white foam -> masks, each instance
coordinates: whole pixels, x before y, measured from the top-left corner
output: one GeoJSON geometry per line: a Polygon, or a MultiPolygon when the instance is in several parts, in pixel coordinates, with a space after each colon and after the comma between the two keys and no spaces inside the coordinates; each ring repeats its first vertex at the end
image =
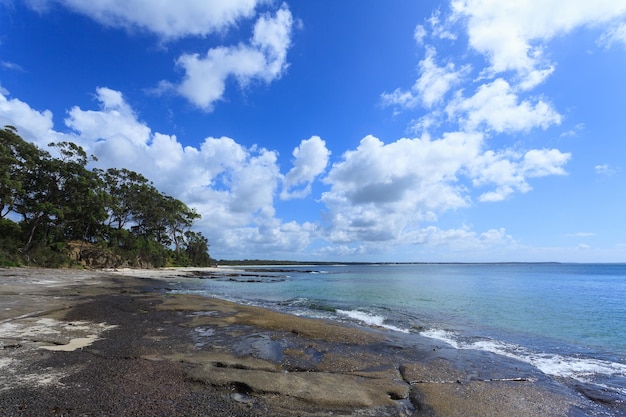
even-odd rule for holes
{"type": "Polygon", "coordinates": [[[308,298],[302,297],[298,297],[300,298],[296,298],[289,300],[287,300],[287,305],[292,306],[301,306],[306,304],[309,302],[308,298]]]}
{"type": "Polygon", "coordinates": [[[382,327],[387,329],[404,333],[409,333],[409,331],[389,324],[385,324],[385,318],[381,316],[368,313],[356,310],[336,310],[337,313],[346,316],[350,318],[361,322],[367,325],[372,326],[382,327]]]}
{"type": "Polygon", "coordinates": [[[518,360],[531,364],[547,375],[570,378],[583,382],[587,382],[595,375],[626,377],[626,364],[596,359],[534,352],[521,346],[490,339],[485,339],[472,342],[463,342],[455,332],[437,329],[430,329],[419,333],[424,336],[445,342],[457,349],[470,349],[486,351],[518,360]]]}
{"type": "Polygon", "coordinates": [[[12,364],[13,360],[14,359],[8,358],[0,358],[0,369],[8,367],[12,364]]]}
{"type": "Polygon", "coordinates": [[[420,332],[421,335],[433,339],[442,341],[448,344],[457,349],[462,349],[462,348],[454,337],[454,333],[448,331],[437,329],[428,329],[420,332]]]}

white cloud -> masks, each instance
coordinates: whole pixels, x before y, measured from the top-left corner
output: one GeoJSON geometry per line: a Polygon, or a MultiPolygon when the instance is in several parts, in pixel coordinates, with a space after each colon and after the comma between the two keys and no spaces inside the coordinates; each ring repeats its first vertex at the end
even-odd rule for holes
{"type": "Polygon", "coordinates": [[[198,54],[187,54],[180,56],[176,64],[185,70],[185,77],[181,84],[174,88],[177,92],[197,106],[211,112],[214,102],[221,99],[224,95],[226,79],[230,76],[237,78],[241,84],[245,84],[254,76],[263,72],[266,65],[265,56],[259,50],[239,45],[241,46],[228,48],[220,47],[209,50],[206,55],[202,57],[198,54]]]}
{"type": "Polygon", "coordinates": [[[19,128],[20,135],[25,139],[35,143],[40,146],[44,146],[48,143],[55,140],[56,136],[53,130],[53,114],[48,110],[40,112],[33,109],[26,103],[16,98],[8,98],[9,92],[5,89],[0,87],[0,129],[7,125],[11,125],[19,128]]]}
{"type": "MultiPolygon", "coordinates": [[[[517,192],[525,193],[532,190],[529,179],[551,175],[565,175],[564,167],[571,155],[555,149],[537,149],[513,151],[506,146],[498,151],[489,149],[489,137],[495,134],[525,133],[537,128],[546,129],[561,123],[562,117],[542,95],[530,95],[529,91],[540,85],[556,69],[546,52],[548,41],[577,27],[608,22],[626,12],[626,5],[617,5],[611,1],[602,1],[597,9],[594,5],[577,0],[566,4],[552,0],[547,1],[505,2],[493,0],[453,0],[451,4],[452,13],[445,18],[440,11],[434,12],[424,26],[418,25],[415,34],[416,43],[421,46],[428,39],[434,42],[452,40],[455,44],[460,41],[453,31],[463,30],[467,31],[468,49],[479,52],[486,60],[485,68],[479,68],[476,59],[468,66],[469,55],[456,54],[453,59],[438,58],[445,66],[437,65],[435,47],[427,45],[425,57],[419,64],[419,76],[410,90],[399,88],[391,93],[382,93],[382,103],[409,110],[421,105],[429,111],[412,122],[412,130],[425,132],[441,126],[464,132],[476,132],[481,138],[468,160],[464,161],[453,170],[452,180],[441,181],[443,195],[449,192],[467,201],[473,193],[480,191],[477,200],[481,202],[504,200],[517,192]],[[471,181],[472,189],[463,188],[458,177],[465,177],[471,181]],[[467,82],[475,66],[478,75],[471,83],[467,82]]],[[[343,191],[343,201],[333,194],[335,204],[343,209],[335,218],[349,224],[346,218],[356,218],[343,205],[355,204],[349,192],[343,191]]],[[[427,206],[417,203],[412,206],[417,215],[429,212],[427,206]]],[[[442,211],[456,207],[441,205],[442,211]]],[[[340,191],[334,181],[332,191],[340,191]]],[[[413,228],[424,234],[427,229],[413,228]]],[[[430,210],[435,216],[441,211],[430,210]]],[[[448,232],[457,235],[463,231],[448,232]]]]}
{"type": "Polygon", "coordinates": [[[315,178],[322,174],[325,170],[329,160],[330,152],[327,148],[325,143],[319,136],[314,136],[309,139],[301,141],[300,145],[294,149],[293,154],[294,158],[293,167],[286,175],[283,181],[283,189],[281,193],[281,198],[285,199],[306,197],[311,191],[311,185],[315,178]],[[302,189],[293,191],[291,188],[304,185],[302,189]]]}
{"type": "Polygon", "coordinates": [[[454,64],[450,62],[443,67],[439,67],[435,61],[436,51],[432,48],[427,48],[426,58],[420,62],[420,77],[417,81],[414,87],[415,91],[419,92],[424,106],[428,108],[442,100],[444,96],[452,87],[456,86],[469,71],[470,67],[466,65],[457,71],[454,64]]]}
{"type": "Polygon", "coordinates": [[[420,45],[424,44],[424,40],[427,36],[427,32],[424,26],[422,25],[417,25],[414,32],[414,38],[417,44],[420,45]]]}
{"type": "Polygon", "coordinates": [[[85,15],[98,22],[107,26],[124,28],[133,30],[138,29],[150,31],[164,38],[178,38],[191,35],[196,36],[205,36],[211,33],[222,31],[242,19],[252,17],[260,0],[180,0],[175,2],[146,0],[27,0],[28,4],[33,8],[40,11],[45,11],[54,3],[60,4],[78,13],[85,15]]]}
{"type": "Polygon", "coordinates": [[[359,253],[359,248],[351,247],[347,245],[333,245],[331,246],[327,246],[320,249],[315,250],[314,253],[315,255],[320,257],[323,259],[332,259],[345,257],[352,256],[359,253]]]}
{"type": "Polygon", "coordinates": [[[592,237],[596,235],[596,233],[590,232],[578,232],[576,233],[566,235],[569,237],[592,237]]]}
{"type": "MultiPolygon", "coordinates": [[[[278,187],[283,177],[279,169],[276,152],[258,147],[246,148],[229,137],[206,138],[199,147],[183,146],[175,136],[154,132],[143,122],[139,120],[120,92],[105,87],[97,89],[95,97],[101,107],[97,110],[84,110],[75,106],[68,113],[64,123],[73,130],[67,134],[53,130],[52,113],[48,111],[38,112],[23,102],[0,95],[0,124],[16,126],[21,136],[43,148],[51,141],[69,140],[79,144],[98,158],[97,167],[123,167],[142,173],[164,192],[180,199],[196,209],[203,217],[196,225],[219,251],[226,254],[243,254],[269,252],[291,254],[305,248],[317,231],[317,226],[311,223],[284,222],[276,218],[274,204],[278,187]]],[[[302,180],[312,181],[324,168],[316,164],[316,152],[325,149],[324,142],[315,137],[301,143],[295,159],[291,177],[296,185],[302,180]]]]}
{"type": "Polygon", "coordinates": [[[585,126],[584,123],[580,123],[573,127],[574,128],[564,132],[559,135],[559,137],[563,138],[570,137],[577,137],[580,131],[584,130],[585,126]]]}
{"type": "Polygon", "coordinates": [[[478,187],[489,185],[496,186],[495,190],[486,192],[479,196],[479,201],[486,202],[491,202],[504,200],[516,191],[526,193],[532,189],[526,179],[554,175],[566,175],[563,167],[572,155],[568,153],[563,153],[556,149],[530,150],[523,155],[509,150],[497,153],[491,150],[487,151],[473,160],[466,166],[474,185],[478,187]]]}
{"type": "MultiPolygon", "coordinates": [[[[217,46],[210,49],[204,54],[186,53],[179,56],[176,63],[184,72],[183,80],[178,84],[163,79],[150,92],[158,94],[176,92],[204,110],[211,111],[215,102],[223,98],[227,78],[233,77],[242,88],[254,81],[270,82],[281,77],[288,66],[287,52],[291,44],[291,34],[294,20],[287,4],[283,3],[274,15],[266,14],[259,16],[254,25],[252,36],[247,44],[241,43],[231,46],[217,46]]],[[[272,3],[265,0],[183,0],[176,2],[155,2],[151,0],[28,0],[29,5],[36,10],[45,11],[57,3],[107,26],[146,30],[156,34],[166,40],[191,36],[205,36],[215,32],[221,32],[245,19],[249,19],[255,16],[257,6],[262,3],[272,3]]]]}
{"type": "MultiPolygon", "coordinates": [[[[319,201],[326,205],[323,229],[315,223],[284,222],[276,216],[275,200],[309,196],[312,183],[326,171],[330,154],[325,142],[317,136],[302,141],[293,151],[293,167],[283,176],[279,170],[276,151],[253,147],[248,149],[229,137],[206,137],[198,147],[185,147],[172,135],[156,132],[140,120],[119,91],[98,87],[95,97],[101,106],[97,110],[70,109],[65,122],[72,132],[65,134],[54,131],[52,112],[34,110],[0,88],[0,123],[17,125],[23,137],[43,145],[51,140],[72,139],[100,157],[100,166],[121,166],[140,171],[165,191],[187,202],[205,216],[199,223],[215,247],[224,252],[245,254],[266,251],[292,253],[305,248],[318,235],[337,245],[320,249],[318,253],[360,255],[376,250],[382,240],[392,245],[405,243],[476,250],[513,241],[504,229],[492,229],[480,234],[466,227],[446,230],[434,226],[424,227],[424,222],[434,222],[442,213],[468,206],[473,201],[498,201],[531,190],[530,178],[565,174],[564,166],[572,155],[554,149],[488,150],[490,133],[518,133],[560,124],[562,117],[543,96],[528,94],[555,71],[546,42],[579,26],[613,22],[600,42],[607,47],[623,40],[623,24],[615,24],[615,18],[626,11],[621,2],[601,0],[597,5],[576,0],[565,4],[554,0],[511,3],[492,0],[454,0],[452,16],[445,20],[436,12],[424,26],[418,25],[413,36],[418,44],[440,40],[462,42],[452,31],[462,24],[467,31],[469,47],[486,57],[487,65],[471,83],[464,85],[474,67],[437,55],[434,46],[426,46],[424,58],[419,62],[419,74],[412,86],[381,94],[382,102],[409,110],[421,105],[430,111],[418,120],[424,132],[447,117],[452,133],[441,133],[436,140],[425,133],[419,138],[405,138],[386,144],[372,136],[365,136],[356,149],[348,150],[333,164],[323,182],[329,187],[319,201]]],[[[259,16],[247,43],[210,48],[205,54],[184,54],[177,60],[184,73],[181,83],[161,82],[160,89],[175,91],[206,111],[224,97],[226,81],[232,77],[242,88],[255,81],[268,83],[282,76],[287,68],[287,52],[291,45],[293,17],[285,4],[275,14],[259,16]]],[[[213,33],[254,15],[256,2],[181,2],[171,14],[166,4],[154,6],[141,15],[133,9],[143,2],[130,0],[118,8],[116,1],[41,0],[37,3],[44,6],[55,1],[110,26],[147,29],[166,39],[213,33]],[[211,7],[220,7],[209,17],[202,15],[211,7]],[[199,16],[186,16],[194,10],[199,16]]],[[[605,164],[594,167],[597,174],[609,174],[612,168],[605,164]]]]}
{"type": "Polygon", "coordinates": [[[293,24],[293,17],[286,4],[284,3],[276,13],[275,18],[268,14],[260,17],[255,24],[251,44],[263,52],[267,59],[268,64],[264,74],[262,76],[268,82],[276,78],[286,67],[286,57],[287,51],[291,44],[291,36],[293,24]]]}
{"type": "MultiPolygon", "coordinates": [[[[230,138],[206,138],[200,148],[184,147],[177,141],[176,137],[152,132],[145,126],[149,134],[149,139],[145,142],[127,135],[133,130],[109,131],[99,137],[99,141],[94,142],[89,131],[84,137],[77,120],[67,120],[77,130],[77,140],[98,156],[99,160],[98,164],[104,167],[115,166],[125,167],[142,173],[154,181],[157,186],[164,191],[191,204],[207,208],[201,214],[213,217],[215,213],[222,213],[222,225],[242,227],[253,221],[264,221],[274,216],[273,198],[280,178],[275,152],[262,149],[256,151],[242,147],[230,138]],[[203,199],[212,200],[208,207],[203,199]]],[[[119,126],[138,124],[132,116],[119,126]]],[[[98,119],[113,120],[106,111],[98,119]]]]}
{"type": "MultiPolygon", "coordinates": [[[[419,104],[430,111],[412,122],[414,131],[425,131],[441,126],[444,122],[452,125],[452,130],[480,131],[500,133],[526,132],[538,127],[544,129],[561,123],[562,117],[542,95],[529,95],[529,91],[537,87],[554,72],[556,67],[550,60],[547,52],[548,40],[582,26],[597,26],[604,22],[612,22],[626,13],[626,6],[604,0],[598,7],[578,0],[565,4],[555,1],[500,2],[493,0],[452,0],[450,14],[444,17],[440,11],[434,12],[425,24],[416,28],[416,40],[421,46],[427,38],[435,42],[452,41],[456,50],[459,39],[451,33],[466,30],[469,50],[480,52],[486,65],[481,68],[480,61],[467,54],[438,57],[434,46],[426,45],[425,57],[419,64],[419,76],[410,89],[397,88],[394,92],[381,94],[381,103],[405,110],[415,109],[419,104]],[[477,73],[472,83],[468,83],[470,74],[474,69],[477,73]]],[[[620,26],[615,24],[612,33],[618,36],[620,26]]]]}
{"type": "Polygon", "coordinates": [[[273,218],[275,212],[273,204],[275,191],[277,187],[280,173],[277,164],[277,154],[273,151],[262,149],[257,155],[248,157],[246,164],[233,170],[231,179],[232,181],[230,189],[232,195],[229,207],[232,212],[237,213],[241,212],[260,217],[269,219],[273,218]]]}
{"type": "Polygon", "coordinates": [[[450,62],[442,67],[438,66],[435,60],[436,56],[436,50],[432,47],[426,47],[426,57],[419,64],[420,76],[413,86],[411,91],[404,91],[397,89],[392,93],[382,93],[381,98],[384,105],[394,105],[410,109],[414,107],[420,102],[425,108],[430,108],[435,104],[441,102],[446,93],[453,87],[456,86],[469,71],[470,66],[464,66],[458,70],[455,67],[454,63],[450,62]]]}
{"type": "Polygon", "coordinates": [[[428,20],[429,25],[430,24],[432,36],[438,39],[444,39],[448,40],[453,41],[457,39],[457,35],[449,26],[448,22],[444,18],[442,22],[441,14],[440,10],[436,10],[431,16],[428,20]]]}
{"type": "Polygon", "coordinates": [[[265,15],[259,18],[255,25],[253,35],[248,45],[240,44],[236,46],[211,48],[203,57],[199,54],[184,54],[178,58],[177,65],[184,69],[185,73],[184,79],[178,86],[166,81],[162,81],[157,90],[173,89],[197,106],[211,112],[214,101],[221,100],[224,94],[226,80],[230,77],[234,77],[242,88],[254,80],[259,80],[268,83],[279,78],[288,66],[286,61],[287,51],[291,43],[291,32],[293,24],[293,18],[287,6],[283,5],[273,17],[265,15]]]}
{"type": "Polygon", "coordinates": [[[383,106],[398,106],[398,107],[411,109],[415,107],[419,101],[417,95],[413,91],[409,91],[403,90],[398,88],[391,93],[381,93],[381,101],[383,106]]]}
{"type": "Polygon", "coordinates": [[[622,22],[612,27],[606,32],[603,34],[599,40],[599,44],[604,46],[608,48],[613,46],[616,43],[620,43],[626,46],[626,23],[622,22]]]}
{"type": "Polygon", "coordinates": [[[563,153],[556,149],[542,149],[540,150],[534,149],[526,152],[521,165],[521,170],[526,177],[533,178],[551,175],[565,175],[566,173],[563,167],[571,157],[571,153],[563,153]]]}
{"type": "Polygon", "coordinates": [[[615,175],[619,170],[620,169],[610,166],[612,165],[606,164],[600,164],[602,165],[597,165],[594,167],[594,171],[595,171],[597,175],[609,177],[615,175]]]}
{"type": "Polygon", "coordinates": [[[454,250],[461,250],[465,251],[482,250],[496,246],[501,248],[514,242],[512,237],[506,233],[505,228],[495,229],[491,229],[480,234],[467,228],[443,230],[434,226],[430,226],[419,230],[412,237],[414,244],[433,246],[446,246],[454,250]]]}
{"type": "Polygon", "coordinates": [[[499,133],[504,132],[527,131],[536,127],[546,128],[554,124],[560,124],[561,116],[547,103],[541,99],[520,101],[519,97],[511,87],[508,82],[501,78],[499,78],[490,83],[481,85],[473,96],[466,98],[459,92],[453,100],[447,105],[446,110],[450,118],[460,117],[460,123],[468,130],[475,130],[482,127],[499,133]]]}
{"type": "Polygon", "coordinates": [[[499,152],[484,150],[485,138],[482,134],[457,132],[444,134],[441,139],[432,140],[426,135],[421,138],[400,140],[387,144],[372,136],[364,137],[356,149],[344,153],[340,161],[333,164],[324,182],[330,186],[330,190],[322,194],[322,201],[328,209],[325,219],[328,239],[334,243],[345,244],[357,241],[415,241],[424,230],[420,227],[424,221],[434,221],[444,212],[468,206],[475,191],[487,188],[477,199],[482,202],[503,200],[516,192],[524,193],[531,190],[529,179],[551,175],[565,175],[563,167],[570,158],[570,154],[553,149],[530,150],[524,153],[507,150],[499,152]],[[463,179],[470,179],[473,188],[468,188],[463,179]]]}
{"type": "Polygon", "coordinates": [[[14,71],[23,72],[24,72],[24,69],[18,64],[12,62],[4,61],[0,61],[0,66],[6,69],[14,71]]]}
{"type": "Polygon", "coordinates": [[[415,227],[423,220],[434,220],[437,214],[451,209],[467,206],[468,200],[456,183],[459,170],[476,156],[483,137],[478,134],[450,133],[438,140],[432,140],[428,137],[417,139],[403,139],[387,144],[372,136],[364,137],[356,149],[345,153],[340,162],[334,164],[324,182],[330,185],[330,191],[323,193],[322,200],[328,208],[329,239],[335,242],[348,242],[356,240],[374,241],[399,239],[402,234],[415,227]]]}
{"type": "Polygon", "coordinates": [[[365,137],[356,149],[345,152],[331,168],[323,181],[329,188],[319,199],[327,208],[321,223],[284,221],[276,216],[275,205],[278,187],[282,184],[281,197],[302,197],[308,193],[312,182],[325,171],[330,153],[322,139],[315,136],[300,142],[293,152],[293,167],[283,176],[279,170],[276,151],[255,147],[247,148],[228,137],[206,137],[198,147],[184,146],[174,136],[152,131],[137,115],[120,92],[103,87],[97,89],[95,97],[99,104],[99,110],[85,110],[75,106],[68,112],[65,122],[72,132],[61,133],[52,129],[52,113],[34,110],[21,101],[0,96],[0,122],[15,125],[25,138],[43,136],[50,140],[72,140],[97,156],[99,168],[123,167],[140,172],[153,181],[158,188],[195,208],[204,217],[196,224],[218,251],[229,256],[246,256],[250,253],[282,254],[289,256],[308,247],[317,238],[337,245],[318,250],[317,255],[345,252],[357,256],[368,256],[381,250],[380,241],[387,247],[418,244],[479,251],[494,242],[506,242],[511,239],[502,229],[494,229],[480,234],[467,228],[443,230],[433,227],[423,227],[423,223],[436,221],[440,213],[468,206],[473,192],[464,182],[464,178],[470,179],[474,188],[494,187],[493,196],[485,193],[479,199],[494,200],[505,198],[514,192],[527,192],[530,188],[526,180],[534,177],[564,174],[563,167],[569,156],[556,150],[531,150],[524,153],[483,151],[486,137],[479,133],[453,132],[432,140],[428,135],[412,139],[406,138],[387,144],[372,136],[365,137]]]}
{"type": "Polygon", "coordinates": [[[555,69],[544,54],[546,43],[557,35],[561,35],[583,26],[600,26],[626,14],[626,3],[622,1],[602,0],[591,2],[584,0],[575,0],[564,2],[557,0],[501,1],[494,0],[452,0],[453,20],[461,20],[466,22],[470,46],[488,58],[490,63],[489,72],[496,74],[511,70],[516,72],[526,88],[532,88],[542,82],[555,69]]]}
{"type": "Polygon", "coordinates": [[[146,145],[150,138],[150,128],[138,121],[134,112],[126,102],[120,92],[103,87],[97,88],[95,98],[100,104],[100,110],[83,110],[77,107],[71,108],[65,121],[67,126],[75,131],[80,132],[79,136],[82,142],[86,144],[119,136],[125,138],[135,145],[146,145]]]}

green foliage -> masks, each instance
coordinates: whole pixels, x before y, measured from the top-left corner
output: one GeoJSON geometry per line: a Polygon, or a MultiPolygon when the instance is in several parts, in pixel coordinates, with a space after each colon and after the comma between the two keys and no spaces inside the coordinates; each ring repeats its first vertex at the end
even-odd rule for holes
{"type": "Polygon", "coordinates": [[[4,130],[0,130],[0,218],[3,218],[14,210],[15,204],[25,192],[24,187],[24,183],[31,176],[35,169],[36,162],[40,157],[42,153],[36,146],[25,141],[17,135],[16,129],[11,126],[7,126],[4,130]]]}
{"type": "Polygon", "coordinates": [[[21,263],[19,257],[21,229],[18,224],[8,219],[0,219],[0,266],[17,266],[21,263]]]}
{"type": "Polygon", "coordinates": [[[186,247],[184,252],[188,259],[191,266],[209,266],[214,263],[208,253],[208,239],[199,232],[186,231],[185,236],[185,245],[186,247]]]}
{"type": "Polygon", "coordinates": [[[48,244],[36,242],[24,256],[27,265],[34,266],[54,268],[69,266],[72,264],[65,251],[66,245],[64,242],[55,242],[49,246],[48,244]]]}
{"type": "Polygon", "coordinates": [[[56,157],[23,140],[14,127],[6,126],[0,133],[0,265],[21,263],[44,266],[59,266],[79,262],[90,265],[115,266],[161,267],[168,264],[185,265],[208,265],[211,261],[208,252],[208,242],[201,234],[190,231],[194,221],[201,216],[182,202],[160,192],[142,175],[125,169],[91,170],[87,168],[90,159],[81,147],[71,142],[62,142],[50,145],[56,157]],[[6,216],[22,218],[18,224],[6,216]]]}

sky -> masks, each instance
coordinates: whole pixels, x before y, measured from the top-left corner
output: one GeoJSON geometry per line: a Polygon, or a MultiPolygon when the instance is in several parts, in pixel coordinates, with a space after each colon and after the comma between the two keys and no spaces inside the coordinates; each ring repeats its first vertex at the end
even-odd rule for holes
{"type": "Polygon", "coordinates": [[[211,256],[216,259],[276,259],[314,261],[431,262],[557,261],[566,262],[626,262],[626,0],[532,0],[364,1],[180,0],[173,2],[135,0],[0,0],[0,126],[14,125],[22,137],[45,149],[50,142],[73,141],[98,158],[93,168],[123,167],[142,173],[162,191],[184,202],[203,216],[193,227],[209,238],[211,256]]]}

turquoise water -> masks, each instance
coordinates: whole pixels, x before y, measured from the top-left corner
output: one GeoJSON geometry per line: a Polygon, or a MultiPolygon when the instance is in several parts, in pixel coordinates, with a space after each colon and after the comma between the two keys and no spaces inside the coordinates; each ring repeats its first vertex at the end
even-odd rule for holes
{"type": "Polygon", "coordinates": [[[282,267],[264,267],[262,271],[248,271],[253,277],[196,280],[187,287],[188,291],[274,308],[295,314],[344,321],[355,321],[366,325],[384,327],[399,333],[416,333],[451,345],[456,348],[485,350],[530,363],[549,375],[600,384],[626,395],[626,264],[403,264],[399,265],[369,265],[282,267]]]}

